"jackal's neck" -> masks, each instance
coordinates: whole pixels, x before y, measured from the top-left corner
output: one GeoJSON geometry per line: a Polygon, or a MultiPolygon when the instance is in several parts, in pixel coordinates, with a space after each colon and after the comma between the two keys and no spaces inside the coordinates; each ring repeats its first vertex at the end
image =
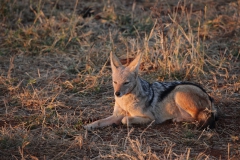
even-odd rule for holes
{"type": "Polygon", "coordinates": [[[137,77],[136,81],[136,85],[131,92],[132,94],[136,96],[136,98],[144,98],[150,96],[151,96],[152,92],[153,92],[151,86],[152,85],[148,82],[144,80],[139,77],[137,77]]]}

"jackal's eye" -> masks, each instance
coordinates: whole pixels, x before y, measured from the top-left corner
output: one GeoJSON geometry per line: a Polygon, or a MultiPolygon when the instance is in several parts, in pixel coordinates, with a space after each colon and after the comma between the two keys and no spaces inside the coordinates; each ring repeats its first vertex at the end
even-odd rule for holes
{"type": "Polygon", "coordinates": [[[112,82],[115,84],[117,84],[117,82],[115,81],[112,82]]]}
{"type": "Polygon", "coordinates": [[[129,83],[129,81],[125,82],[124,81],[124,85],[130,84],[129,83]]]}

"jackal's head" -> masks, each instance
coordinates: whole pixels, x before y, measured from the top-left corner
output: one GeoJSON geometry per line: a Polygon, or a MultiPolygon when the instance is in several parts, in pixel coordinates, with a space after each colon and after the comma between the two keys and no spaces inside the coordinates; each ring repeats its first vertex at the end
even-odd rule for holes
{"type": "Polygon", "coordinates": [[[132,90],[136,87],[137,83],[138,72],[141,58],[142,54],[140,54],[127,66],[123,66],[119,60],[114,53],[111,52],[110,54],[110,58],[112,71],[112,79],[113,81],[114,93],[116,97],[121,97],[126,94],[131,93],[132,90]]]}

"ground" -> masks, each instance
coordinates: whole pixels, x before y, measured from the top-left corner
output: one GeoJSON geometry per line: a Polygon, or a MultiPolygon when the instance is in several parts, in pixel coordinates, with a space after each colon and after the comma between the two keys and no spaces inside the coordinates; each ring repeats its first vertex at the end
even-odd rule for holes
{"type": "Polygon", "coordinates": [[[1,159],[198,159],[240,159],[240,71],[240,1],[233,0],[184,1],[169,0],[156,1],[152,0],[146,1],[83,1],[73,0],[66,2],[62,0],[54,1],[43,0],[38,2],[25,0],[20,1],[4,0],[0,2],[0,151],[1,159]],[[188,123],[175,123],[168,121],[162,124],[135,125],[130,127],[122,126],[111,126],[91,131],[84,130],[83,125],[108,116],[112,114],[114,102],[109,56],[111,50],[116,53],[123,63],[128,63],[139,51],[144,53],[140,69],[140,76],[149,81],[171,81],[178,80],[195,82],[201,85],[215,99],[214,103],[220,113],[215,130],[197,130],[194,124],[188,123]]]}

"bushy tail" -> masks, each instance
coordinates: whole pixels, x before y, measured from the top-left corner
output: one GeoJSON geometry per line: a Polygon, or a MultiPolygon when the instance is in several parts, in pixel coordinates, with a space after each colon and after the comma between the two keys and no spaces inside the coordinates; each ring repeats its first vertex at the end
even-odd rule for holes
{"type": "Polygon", "coordinates": [[[210,110],[206,108],[206,109],[199,112],[198,116],[197,120],[198,119],[199,124],[198,128],[201,129],[207,128],[214,129],[216,125],[216,121],[218,120],[217,110],[216,110],[213,105],[212,108],[213,106],[212,110],[210,110]]]}

